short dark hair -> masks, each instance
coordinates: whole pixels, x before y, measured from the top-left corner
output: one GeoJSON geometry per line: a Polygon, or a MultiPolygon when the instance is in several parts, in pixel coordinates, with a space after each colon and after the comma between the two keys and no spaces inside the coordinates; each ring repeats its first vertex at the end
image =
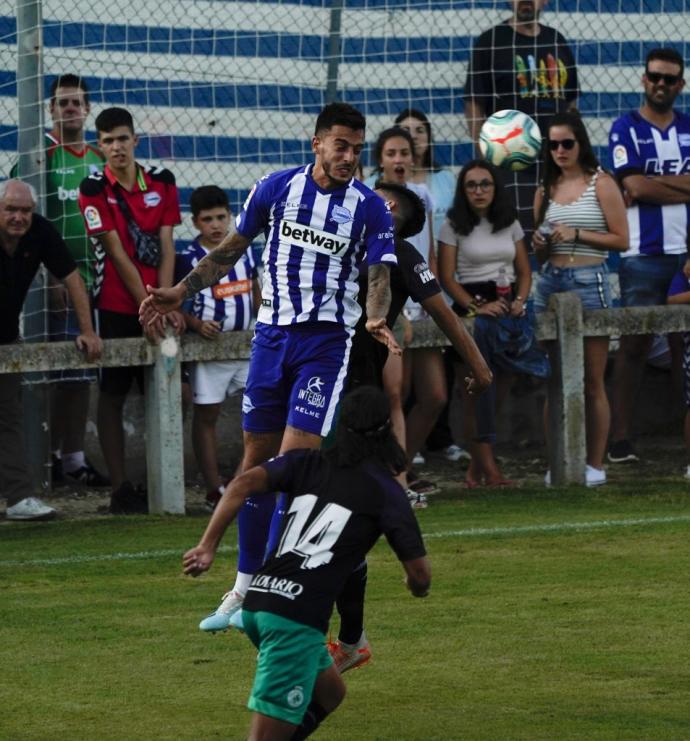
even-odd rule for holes
{"type": "Polygon", "coordinates": [[[231,211],[229,201],[226,192],[216,185],[207,185],[198,187],[191,192],[190,201],[190,206],[193,216],[197,217],[202,210],[221,207],[231,211]]]}
{"type": "Polygon", "coordinates": [[[125,126],[129,128],[132,134],[134,134],[134,125],[131,113],[126,109],[119,107],[111,107],[103,110],[96,118],[95,123],[97,132],[102,132],[106,133],[111,131],[120,126],[125,126]]]}
{"type": "Polygon", "coordinates": [[[413,108],[405,108],[395,118],[394,123],[399,125],[405,118],[413,118],[421,122],[426,130],[428,142],[428,146],[423,156],[422,163],[422,168],[432,171],[437,171],[441,168],[434,163],[434,150],[432,130],[431,124],[426,115],[421,110],[413,108]]]}
{"type": "Polygon", "coordinates": [[[656,48],[649,51],[646,57],[645,64],[645,74],[648,69],[649,62],[655,60],[660,60],[678,65],[680,69],[680,77],[683,78],[684,68],[684,60],[681,54],[676,50],[672,48],[656,48]]]}
{"type": "Polygon", "coordinates": [[[413,191],[401,184],[388,182],[378,179],[375,184],[375,190],[381,190],[391,194],[395,197],[398,203],[398,215],[397,222],[394,216],[396,236],[402,239],[406,239],[418,233],[423,229],[427,215],[425,205],[421,198],[413,191]]]}
{"type": "Polygon", "coordinates": [[[483,159],[473,159],[466,163],[462,168],[458,176],[453,203],[447,213],[447,217],[454,231],[459,234],[465,236],[469,235],[480,222],[480,217],[474,212],[470,206],[465,187],[465,177],[470,170],[476,168],[484,169],[491,175],[494,185],[494,197],[486,216],[492,227],[492,232],[497,232],[511,225],[517,217],[514,205],[508,190],[504,186],[503,178],[498,168],[488,161],[483,159]]]}
{"type": "Polygon", "coordinates": [[[71,73],[66,73],[55,78],[50,86],[50,100],[51,104],[55,102],[57,88],[62,87],[77,88],[83,91],[84,102],[88,104],[89,102],[89,88],[84,78],[78,75],[71,73]]]}
{"type": "Polygon", "coordinates": [[[374,163],[374,172],[381,172],[380,162],[385,145],[388,140],[395,137],[401,137],[407,141],[410,146],[413,159],[415,155],[415,148],[413,139],[409,131],[399,126],[395,126],[386,129],[380,133],[375,143],[373,155],[374,163]]]}
{"type": "Polygon", "coordinates": [[[390,413],[390,404],[384,392],[373,386],[364,385],[346,394],[342,401],[339,421],[336,430],[335,446],[324,454],[338,466],[352,467],[367,459],[376,461],[396,475],[406,469],[406,455],[392,432],[390,413]]]}
{"type": "Polygon", "coordinates": [[[364,131],[366,128],[366,119],[357,109],[348,104],[340,102],[334,102],[325,106],[318,115],[315,126],[315,136],[318,136],[321,131],[328,130],[337,125],[345,126],[356,131],[364,131]]]}

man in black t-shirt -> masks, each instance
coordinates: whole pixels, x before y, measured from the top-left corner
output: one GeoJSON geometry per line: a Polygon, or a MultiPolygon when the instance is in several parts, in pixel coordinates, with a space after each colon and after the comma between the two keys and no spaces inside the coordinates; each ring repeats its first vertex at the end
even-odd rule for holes
{"type": "MultiPolygon", "coordinates": [[[[555,29],[539,23],[539,15],[545,0],[510,0],[513,11],[512,18],[482,33],[474,43],[466,80],[464,93],[465,113],[471,137],[478,151],[479,132],[486,118],[500,110],[509,109],[522,111],[535,119],[544,137],[549,118],[555,113],[574,108],[579,92],[577,70],[573,54],[564,37],[555,29]]],[[[508,184],[514,193],[519,220],[529,240],[533,226],[533,202],[540,175],[538,162],[529,168],[512,174],[508,184]]]]}
{"type": "Polygon", "coordinates": [[[198,546],[183,555],[184,573],[197,577],[210,568],[222,536],[247,497],[283,490],[287,495],[287,509],[277,546],[252,580],[243,604],[243,627],[260,652],[249,708],[253,711],[251,738],[304,739],[341,703],[346,689],[325,647],[324,638],[335,599],[349,575],[383,533],[405,569],[407,586],[415,597],[426,597],[430,584],[430,570],[418,525],[402,489],[392,477],[405,465],[405,455],[391,433],[390,408],[384,393],[367,385],[347,395],[343,400],[335,447],[329,451],[292,450],[242,474],[228,485],[198,546]]]}
{"type": "MultiPolygon", "coordinates": [[[[101,340],[94,332],[87,293],[83,281],[62,237],[46,219],[34,213],[37,198],[34,189],[19,180],[13,179],[0,183],[0,345],[13,343],[19,340],[19,319],[27,292],[41,264],[45,265],[52,275],[63,282],[67,289],[79,323],[80,333],[76,338],[77,347],[84,351],[89,362],[97,360],[102,350],[101,340]]],[[[0,489],[7,498],[7,520],[35,520],[52,518],[56,511],[33,496],[24,452],[21,401],[21,374],[0,374],[0,489]]]]}

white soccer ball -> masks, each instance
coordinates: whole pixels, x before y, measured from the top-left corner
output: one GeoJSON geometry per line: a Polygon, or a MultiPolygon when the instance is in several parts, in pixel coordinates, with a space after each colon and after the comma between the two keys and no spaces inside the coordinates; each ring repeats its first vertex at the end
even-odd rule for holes
{"type": "Polygon", "coordinates": [[[503,110],[492,114],[484,123],[479,134],[479,148],[485,158],[494,165],[513,171],[525,169],[534,163],[539,155],[542,137],[538,126],[534,120],[525,113],[514,110],[503,110]]]}

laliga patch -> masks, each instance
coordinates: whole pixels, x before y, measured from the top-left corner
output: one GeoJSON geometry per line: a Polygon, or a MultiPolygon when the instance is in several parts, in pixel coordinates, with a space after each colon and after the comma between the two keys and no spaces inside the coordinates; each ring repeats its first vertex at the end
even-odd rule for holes
{"type": "Polygon", "coordinates": [[[99,212],[96,207],[92,206],[87,206],[84,211],[84,216],[88,229],[91,230],[102,228],[102,221],[99,212]]]}
{"type": "Polygon", "coordinates": [[[159,193],[155,192],[146,192],[143,197],[144,203],[147,208],[151,208],[157,206],[161,201],[161,197],[159,193]]]}
{"type": "Polygon", "coordinates": [[[628,164],[628,157],[626,148],[622,145],[619,144],[614,147],[613,152],[613,161],[614,167],[619,168],[627,164],[628,164]]]}
{"type": "Polygon", "coordinates": [[[331,220],[339,224],[349,223],[352,219],[352,215],[350,211],[345,207],[336,204],[333,208],[331,216],[331,220]]]}

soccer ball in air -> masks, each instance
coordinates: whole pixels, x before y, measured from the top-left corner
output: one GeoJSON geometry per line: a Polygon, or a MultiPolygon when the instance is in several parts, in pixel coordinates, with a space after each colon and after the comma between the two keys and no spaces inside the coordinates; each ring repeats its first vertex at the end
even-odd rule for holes
{"type": "Polygon", "coordinates": [[[532,118],[522,112],[514,110],[503,110],[492,114],[484,123],[479,134],[479,147],[484,157],[493,164],[509,170],[522,170],[533,164],[539,155],[541,144],[541,134],[537,124],[532,118]]]}

